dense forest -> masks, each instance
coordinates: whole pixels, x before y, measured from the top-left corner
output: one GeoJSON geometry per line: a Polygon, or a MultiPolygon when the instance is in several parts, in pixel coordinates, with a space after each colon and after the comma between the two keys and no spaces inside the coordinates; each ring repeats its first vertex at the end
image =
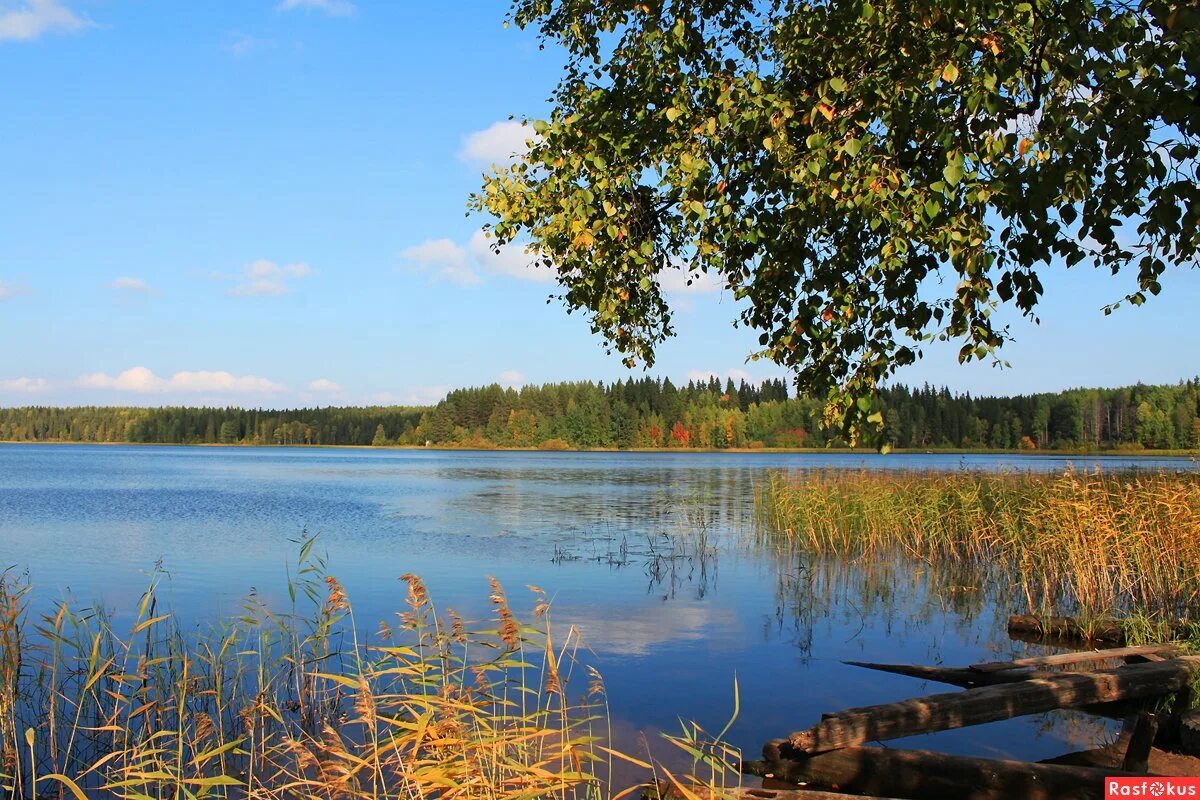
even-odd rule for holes
{"type": "MultiPolygon", "coordinates": [[[[361,445],[454,445],[472,447],[613,448],[702,448],[819,447],[844,445],[836,431],[824,426],[822,401],[788,396],[787,384],[778,380],[757,384],[710,381],[676,387],[671,381],[644,378],[608,383],[579,382],[509,389],[496,385],[456,390],[433,407],[337,407],[278,411],[234,408],[25,407],[0,409],[0,441],[361,445]]],[[[1084,449],[1190,449],[1200,447],[1200,382],[1199,378],[1175,385],[1071,390],[1059,393],[1008,397],[975,397],[926,386],[915,390],[898,385],[881,391],[885,425],[867,445],[889,444],[901,448],[1084,449]]]]}

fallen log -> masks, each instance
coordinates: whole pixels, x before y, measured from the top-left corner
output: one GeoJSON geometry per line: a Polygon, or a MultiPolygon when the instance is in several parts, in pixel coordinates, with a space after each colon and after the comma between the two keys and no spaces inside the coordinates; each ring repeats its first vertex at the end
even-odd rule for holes
{"type": "Polygon", "coordinates": [[[1057,673],[1022,681],[970,689],[961,692],[930,695],[898,702],[850,709],[825,715],[816,726],[790,734],[788,741],[798,752],[815,753],[872,742],[963,727],[1064,708],[1075,708],[1094,704],[1164,695],[1186,686],[1193,676],[1200,673],[1200,656],[1186,656],[1165,661],[1126,665],[1106,670],[1082,673],[1057,673]]]}
{"type": "Polygon", "coordinates": [[[1154,740],[1158,730],[1158,721],[1156,716],[1147,712],[1142,712],[1135,717],[1131,726],[1126,751],[1123,758],[1121,767],[1124,771],[1138,773],[1145,773],[1149,771],[1149,760],[1154,740]]]}
{"type": "Polygon", "coordinates": [[[1200,709],[1193,709],[1181,715],[1179,722],[1179,739],[1181,752],[1191,756],[1200,756],[1200,709]]]}
{"type": "MultiPolygon", "coordinates": [[[[1105,747],[1072,753],[1044,760],[1042,764],[1051,764],[1085,766],[1100,768],[1112,774],[1114,769],[1119,769],[1126,753],[1127,743],[1120,741],[1105,747]]],[[[1168,752],[1155,747],[1150,750],[1147,761],[1149,773],[1157,775],[1200,777],[1200,758],[1168,752]]]]}
{"type": "Polygon", "coordinates": [[[853,747],[806,757],[790,758],[786,740],[780,740],[764,749],[765,760],[746,765],[749,769],[764,771],[778,779],[820,787],[835,787],[843,791],[910,798],[915,800],[1009,800],[1014,797],[1029,800],[1078,800],[1104,797],[1104,778],[1124,774],[1115,769],[1041,764],[950,755],[935,752],[868,747],[853,747]]]}
{"type": "Polygon", "coordinates": [[[844,661],[848,665],[910,677],[923,680],[949,684],[967,688],[1012,683],[1057,674],[1043,671],[1023,670],[1015,670],[992,672],[979,672],[968,668],[897,664],[885,664],[865,662],[844,661]]]}
{"type": "Polygon", "coordinates": [[[1038,667],[1061,666],[1075,666],[1081,664],[1121,658],[1139,657],[1145,660],[1161,660],[1158,656],[1176,656],[1184,652],[1180,646],[1172,644],[1155,644],[1097,650],[1072,652],[1024,658],[1003,662],[989,662],[970,665],[969,670],[984,673],[994,673],[1038,667]]]}
{"type": "Polygon", "coordinates": [[[643,788],[642,797],[646,800],[847,800],[853,796],[861,800],[895,800],[894,798],[870,797],[803,788],[776,789],[772,788],[742,788],[714,790],[708,786],[688,785],[685,792],[671,782],[659,780],[656,784],[648,784],[643,788]]]}

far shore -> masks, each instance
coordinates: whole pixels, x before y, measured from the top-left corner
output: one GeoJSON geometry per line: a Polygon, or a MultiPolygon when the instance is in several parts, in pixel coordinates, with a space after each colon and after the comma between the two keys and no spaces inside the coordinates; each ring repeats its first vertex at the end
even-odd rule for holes
{"type": "MultiPolygon", "coordinates": [[[[828,454],[878,455],[876,448],[821,447],[817,448],[552,448],[440,444],[427,446],[415,445],[290,444],[110,442],[88,442],[64,440],[29,441],[23,440],[0,440],[2,445],[57,445],[278,449],[325,449],[481,452],[600,453],[727,454],[800,454],[805,455],[828,454]]],[[[1071,456],[1153,458],[1200,458],[1200,451],[1192,450],[1112,449],[1037,449],[894,448],[889,453],[896,455],[1007,455],[1057,457],[1071,456]]]]}

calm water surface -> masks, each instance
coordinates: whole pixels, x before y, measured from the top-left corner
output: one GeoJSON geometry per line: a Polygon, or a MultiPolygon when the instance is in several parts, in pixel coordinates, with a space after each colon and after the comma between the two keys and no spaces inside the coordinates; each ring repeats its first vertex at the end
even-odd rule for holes
{"type": "MultiPolygon", "coordinates": [[[[498,577],[519,609],[533,605],[523,587],[535,583],[552,595],[555,622],[579,625],[606,680],[618,734],[630,740],[640,731],[675,730],[681,716],[718,730],[731,713],[735,675],[743,709],[730,737],[753,756],[764,741],[814,723],[823,711],[908,697],[938,686],[844,666],[842,660],[963,664],[1031,651],[1003,635],[1008,607],[975,591],[931,592],[922,569],[869,564],[812,564],[754,544],[754,494],[769,471],[819,468],[1061,470],[1071,463],[1078,468],[1195,469],[1188,459],[953,455],[530,453],[379,450],[0,445],[0,566],[27,570],[43,605],[67,595],[83,603],[101,601],[128,615],[156,559],[170,575],[167,594],[180,618],[200,621],[235,609],[250,590],[281,606],[286,596],[285,565],[294,561],[300,532],[317,533],[333,572],[346,585],[361,623],[386,617],[403,606],[402,572],[423,575],[436,602],[482,619],[488,612],[486,575],[498,577]],[[707,559],[693,557],[704,543],[716,549],[707,559]]],[[[975,754],[1041,758],[1083,745],[1104,732],[1087,717],[1056,714],[923,737],[903,744],[975,754]]]]}

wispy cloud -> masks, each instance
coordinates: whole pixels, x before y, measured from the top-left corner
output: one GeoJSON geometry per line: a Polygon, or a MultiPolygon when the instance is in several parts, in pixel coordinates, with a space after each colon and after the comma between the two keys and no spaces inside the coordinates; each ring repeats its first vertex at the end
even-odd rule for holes
{"type": "Polygon", "coordinates": [[[240,57],[248,55],[252,52],[274,48],[277,44],[274,40],[255,36],[241,31],[233,31],[226,35],[226,40],[222,46],[227,51],[235,56],[240,57]]]}
{"type": "Polygon", "coordinates": [[[486,165],[500,165],[509,164],[521,159],[528,150],[528,142],[536,135],[529,127],[517,121],[506,120],[496,122],[485,129],[473,132],[464,137],[462,146],[459,152],[459,158],[467,162],[486,165]]]}
{"type": "Polygon", "coordinates": [[[125,276],[116,278],[109,284],[110,288],[127,293],[136,294],[151,295],[158,294],[157,290],[140,278],[130,277],[125,276]]]}
{"type": "Polygon", "coordinates": [[[369,395],[366,399],[367,404],[384,406],[391,405],[426,406],[435,404],[445,398],[446,394],[455,387],[448,385],[415,386],[406,390],[394,392],[390,391],[379,392],[369,395]]]}
{"type": "Polygon", "coordinates": [[[555,277],[554,271],[538,264],[532,250],[516,245],[507,245],[495,250],[491,247],[491,242],[483,230],[474,233],[465,246],[459,244],[448,238],[430,239],[401,252],[401,256],[410,268],[431,274],[435,278],[463,286],[473,286],[482,283],[481,272],[535,282],[552,282],[555,277]]]}
{"type": "Polygon", "coordinates": [[[343,391],[343,387],[339,384],[327,378],[319,378],[310,382],[308,385],[309,390],[314,392],[331,394],[335,393],[339,393],[343,391]]]}
{"type": "Polygon", "coordinates": [[[723,382],[727,379],[730,379],[737,383],[744,381],[749,384],[757,384],[761,382],[752,377],[747,371],[741,369],[733,368],[721,373],[711,370],[693,370],[689,371],[687,377],[689,381],[703,382],[707,382],[714,377],[723,382]]]}
{"type": "Polygon", "coordinates": [[[0,301],[7,300],[29,293],[28,287],[23,285],[0,281],[0,301]]]}
{"type": "Polygon", "coordinates": [[[43,391],[48,387],[48,383],[44,378],[17,377],[19,378],[0,380],[0,392],[27,394],[31,394],[43,391]]]}
{"type": "Polygon", "coordinates": [[[685,266],[681,265],[674,265],[659,272],[656,278],[660,289],[664,292],[672,294],[709,294],[721,291],[723,284],[707,272],[691,271],[685,266]]]}
{"type": "Polygon", "coordinates": [[[20,0],[16,2],[4,2],[0,0],[0,41],[32,41],[48,33],[64,33],[73,32],[88,27],[91,23],[73,12],[57,0],[20,0]]]}
{"type": "Polygon", "coordinates": [[[502,372],[498,375],[498,381],[500,385],[509,388],[516,388],[525,384],[526,380],[525,375],[518,371],[509,369],[502,372]]]}
{"type": "Polygon", "coordinates": [[[226,371],[179,371],[168,377],[160,377],[146,367],[138,366],[126,370],[113,377],[104,373],[93,373],[80,377],[76,383],[79,388],[107,390],[139,394],[177,393],[184,394],[265,394],[283,391],[285,387],[268,379],[252,375],[236,376],[226,371]]]}
{"type": "Polygon", "coordinates": [[[237,276],[215,275],[219,279],[232,280],[236,283],[229,291],[230,295],[242,297],[264,297],[284,295],[292,291],[292,282],[312,275],[312,269],[305,263],[293,263],[282,266],[270,260],[261,259],[245,265],[237,276]]]}
{"type": "Polygon", "coordinates": [[[555,280],[555,272],[551,269],[536,263],[536,254],[529,248],[511,244],[500,247],[498,251],[492,248],[492,241],[484,231],[480,230],[474,233],[468,243],[467,247],[474,262],[487,272],[528,281],[547,283],[555,280]]]}
{"type": "Polygon", "coordinates": [[[292,11],[296,10],[319,11],[331,16],[348,16],[354,14],[356,10],[356,5],[348,0],[283,0],[275,7],[281,11],[292,11]]]}
{"type": "Polygon", "coordinates": [[[467,251],[448,238],[430,239],[402,251],[401,256],[408,266],[418,271],[431,273],[435,278],[462,286],[471,286],[479,284],[481,280],[469,263],[467,251]]]}

